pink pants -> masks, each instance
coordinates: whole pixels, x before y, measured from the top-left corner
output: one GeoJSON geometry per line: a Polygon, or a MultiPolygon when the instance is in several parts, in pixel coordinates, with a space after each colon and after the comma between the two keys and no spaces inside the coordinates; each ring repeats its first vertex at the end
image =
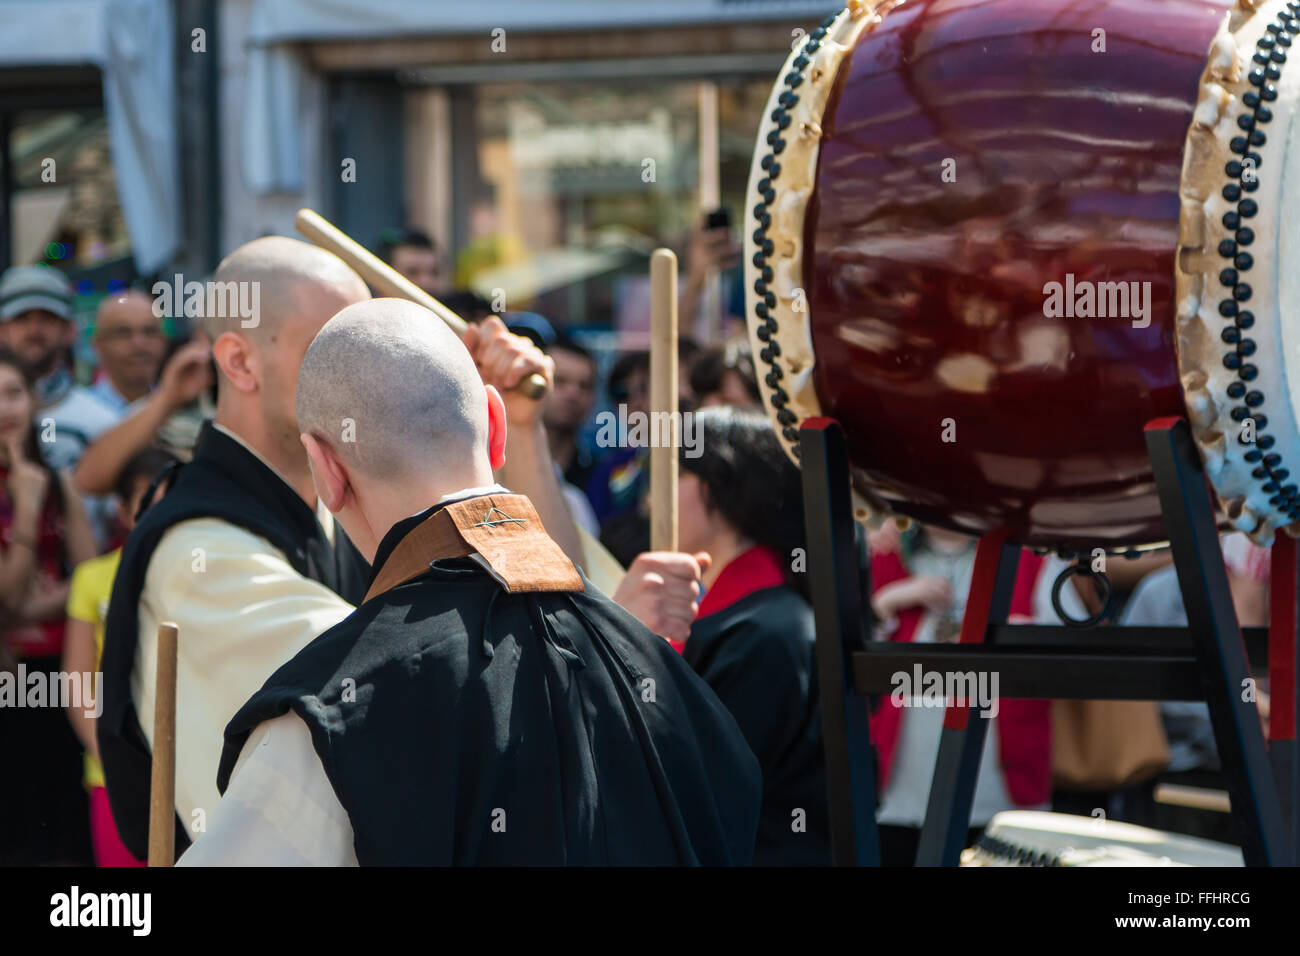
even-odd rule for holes
{"type": "Polygon", "coordinates": [[[112,815],[105,787],[99,786],[91,789],[89,797],[91,832],[96,865],[100,867],[135,867],[146,866],[145,862],[135,858],[120,840],[112,815]]]}

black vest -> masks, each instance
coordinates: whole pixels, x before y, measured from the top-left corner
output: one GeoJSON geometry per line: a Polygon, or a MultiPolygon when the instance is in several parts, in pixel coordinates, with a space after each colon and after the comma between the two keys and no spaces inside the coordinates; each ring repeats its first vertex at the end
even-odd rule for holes
{"type": "MultiPolygon", "coordinates": [[[[202,428],[192,462],[179,468],[166,495],[143,514],[124,545],[108,611],[101,668],[103,673],[103,711],[98,721],[97,734],[110,803],[118,831],[126,847],[141,860],[147,855],[151,754],[138,719],[130,687],[139,631],[138,608],[151,556],[166,531],[180,521],[216,517],[256,534],[284,553],[295,571],[330,588],[350,603],[360,603],[370,571],[364,559],[336,526],[337,546],[331,545],[310,506],[258,457],[208,422],[202,428]]],[[[186,825],[177,818],[176,847],[178,855],[189,843],[186,825]]]]}

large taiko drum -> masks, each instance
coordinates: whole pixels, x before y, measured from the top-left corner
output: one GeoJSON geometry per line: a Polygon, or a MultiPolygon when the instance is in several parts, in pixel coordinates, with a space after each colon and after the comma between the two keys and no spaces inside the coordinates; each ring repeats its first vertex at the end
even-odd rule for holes
{"type": "Polygon", "coordinates": [[[1114,549],[1166,540],[1142,429],[1154,417],[1186,416],[1227,520],[1262,542],[1300,518],[1300,383],[1300,288],[1300,124],[1294,123],[1300,64],[1291,63],[1300,2],[1177,0],[854,0],[799,44],[774,88],[759,133],[745,213],[749,327],[765,403],[792,457],[803,419],[824,414],[841,422],[849,440],[857,515],[898,514],[978,535],[1005,526],[1020,544],[1069,550],[1114,549]]]}

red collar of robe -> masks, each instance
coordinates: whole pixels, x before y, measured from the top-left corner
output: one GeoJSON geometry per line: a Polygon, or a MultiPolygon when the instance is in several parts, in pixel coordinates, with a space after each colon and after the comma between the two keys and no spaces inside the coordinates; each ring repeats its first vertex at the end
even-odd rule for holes
{"type": "MultiPolygon", "coordinates": [[[[783,586],[786,582],[781,561],[775,550],[761,546],[755,546],[740,554],[725,566],[699,603],[698,619],[722,610],[755,592],[772,587],[783,586]]],[[[681,653],[685,644],[670,640],[670,644],[681,653]]]]}
{"type": "Polygon", "coordinates": [[[712,586],[708,589],[700,603],[698,617],[702,618],[719,611],[760,590],[786,584],[780,559],[774,550],[761,546],[755,546],[737,556],[723,568],[712,586]]]}

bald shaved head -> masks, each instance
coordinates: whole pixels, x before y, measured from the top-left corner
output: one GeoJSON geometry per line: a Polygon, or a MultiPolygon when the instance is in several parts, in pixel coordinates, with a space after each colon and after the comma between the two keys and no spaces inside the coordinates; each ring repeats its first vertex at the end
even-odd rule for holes
{"type": "Polygon", "coordinates": [[[268,236],[245,243],[221,261],[213,277],[215,283],[258,283],[260,313],[254,326],[244,326],[237,315],[206,315],[203,320],[205,331],[212,342],[225,331],[241,331],[262,342],[274,338],[281,330],[285,321],[309,308],[303,293],[323,287],[333,287],[353,300],[367,294],[360,278],[338,257],[307,242],[282,236],[268,236]]]}
{"type": "Polygon", "coordinates": [[[210,286],[224,290],[215,301],[252,303],[252,313],[235,314],[224,304],[202,318],[218,370],[217,422],[231,429],[305,492],[311,487],[310,472],[293,409],[300,365],[310,343],[329,318],[348,305],[370,298],[363,281],[336,256],[307,243],[284,237],[263,237],[240,246],[219,264],[210,286]]]}
{"type": "Polygon", "coordinates": [[[124,291],[107,295],[100,303],[97,309],[95,327],[98,332],[106,322],[113,322],[124,313],[138,313],[147,312],[156,325],[159,321],[153,312],[153,298],[141,290],[129,289],[124,291]]]}
{"type": "Polygon", "coordinates": [[[367,475],[388,480],[420,473],[427,475],[461,469],[479,457],[488,469],[488,402],[485,388],[472,357],[458,337],[430,312],[405,300],[382,297],[346,307],[326,323],[309,347],[298,378],[296,415],[300,430],[329,445],[345,464],[367,475]]]}

